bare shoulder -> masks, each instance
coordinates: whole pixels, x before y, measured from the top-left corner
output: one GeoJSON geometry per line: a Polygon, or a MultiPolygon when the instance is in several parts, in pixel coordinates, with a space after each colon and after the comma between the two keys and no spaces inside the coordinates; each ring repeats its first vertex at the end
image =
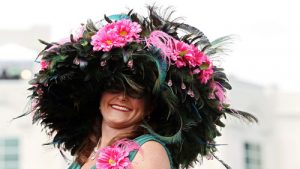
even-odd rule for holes
{"type": "Polygon", "coordinates": [[[155,141],[149,141],[144,144],[143,144],[132,162],[133,168],[134,169],[170,169],[170,163],[169,158],[165,149],[161,144],[155,141]]]}

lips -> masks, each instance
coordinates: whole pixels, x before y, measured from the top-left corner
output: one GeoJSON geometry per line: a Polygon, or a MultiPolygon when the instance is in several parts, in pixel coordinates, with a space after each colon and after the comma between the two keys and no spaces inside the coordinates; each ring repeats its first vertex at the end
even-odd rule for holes
{"type": "Polygon", "coordinates": [[[116,110],[128,112],[132,110],[131,108],[130,110],[130,108],[123,105],[113,104],[112,103],[111,107],[116,110]]]}

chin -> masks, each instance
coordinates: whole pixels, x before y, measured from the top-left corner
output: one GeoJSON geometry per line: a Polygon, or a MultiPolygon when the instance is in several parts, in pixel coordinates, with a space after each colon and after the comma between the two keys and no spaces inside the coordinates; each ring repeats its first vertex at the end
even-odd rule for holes
{"type": "Polygon", "coordinates": [[[127,120],[125,121],[126,120],[122,121],[121,121],[109,120],[111,121],[107,121],[107,124],[111,127],[121,129],[122,128],[126,128],[131,126],[135,126],[133,124],[129,124],[127,120]]]}

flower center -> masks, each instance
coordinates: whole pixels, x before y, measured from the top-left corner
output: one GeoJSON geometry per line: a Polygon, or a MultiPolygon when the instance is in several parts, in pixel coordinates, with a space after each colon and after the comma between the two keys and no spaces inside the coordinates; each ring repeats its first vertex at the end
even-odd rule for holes
{"type": "Polygon", "coordinates": [[[116,162],[112,159],[108,159],[110,160],[108,161],[111,166],[115,166],[116,162]]]}
{"type": "Polygon", "coordinates": [[[112,44],[112,41],[110,40],[106,40],[106,44],[108,45],[112,44]]]}
{"type": "Polygon", "coordinates": [[[120,31],[119,35],[120,33],[120,36],[125,36],[129,33],[128,32],[123,30],[124,31],[120,31]]]}
{"type": "Polygon", "coordinates": [[[179,56],[183,57],[183,56],[187,54],[188,51],[186,50],[182,51],[179,53],[179,56]]]}

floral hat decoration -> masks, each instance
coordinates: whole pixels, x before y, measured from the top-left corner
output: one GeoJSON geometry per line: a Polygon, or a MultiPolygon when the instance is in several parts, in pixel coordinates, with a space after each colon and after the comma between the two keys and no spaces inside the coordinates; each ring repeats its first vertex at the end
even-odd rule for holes
{"type": "MultiPolygon", "coordinates": [[[[175,168],[187,168],[202,157],[212,155],[217,151],[216,137],[221,135],[220,128],[225,127],[223,120],[229,115],[245,119],[251,122],[257,121],[255,117],[248,113],[232,109],[226,99],[226,90],[232,89],[223,69],[214,64],[214,60],[224,52],[224,45],[230,38],[226,36],[211,42],[201,31],[194,27],[176,20],[170,20],[171,12],[159,15],[155,6],[149,8],[149,15],[145,17],[131,11],[127,14],[113,15],[95,23],[90,20],[69,36],[61,41],[50,43],[41,40],[39,41],[47,46],[39,54],[41,69],[30,82],[32,94],[30,96],[34,107],[29,111],[33,113],[33,123],[40,122],[46,130],[48,134],[53,135],[53,144],[64,150],[70,151],[72,155],[79,151],[84,143],[84,139],[97,130],[95,122],[101,119],[99,111],[99,97],[104,90],[123,90],[132,97],[150,96],[150,101],[154,108],[149,117],[144,120],[140,127],[160,140],[166,143],[170,151],[175,168]]],[[[95,137],[100,138],[100,134],[95,137]]]]}

